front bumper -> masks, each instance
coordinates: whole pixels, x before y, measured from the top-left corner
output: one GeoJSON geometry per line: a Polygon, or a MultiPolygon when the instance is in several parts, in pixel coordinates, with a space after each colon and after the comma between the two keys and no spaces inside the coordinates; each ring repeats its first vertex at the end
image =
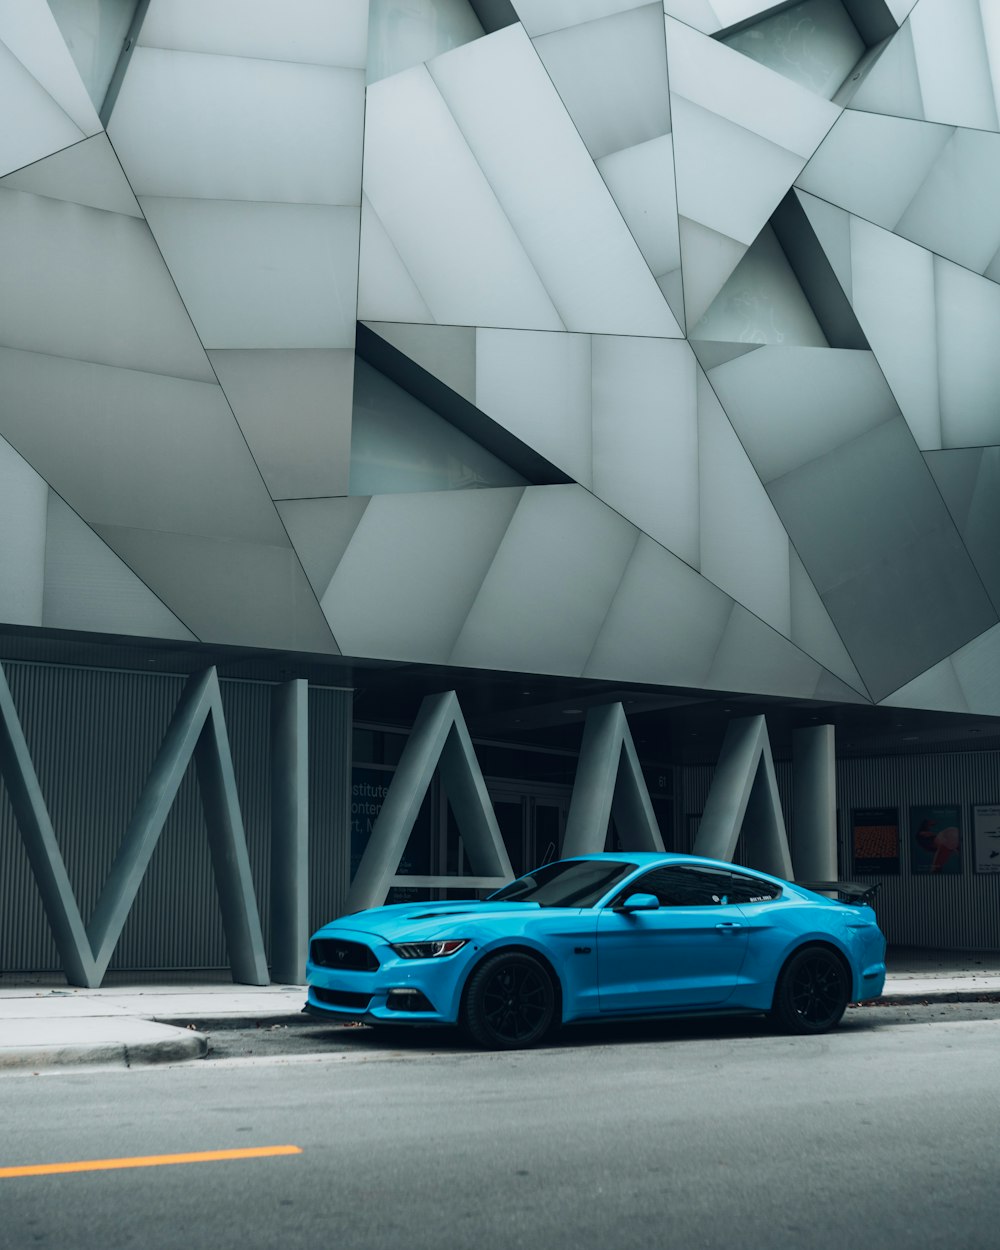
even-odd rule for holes
{"type": "MultiPolygon", "coordinates": [[[[327,1019],[352,1020],[373,1023],[425,1024],[452,1024],[457,1021],[462,987],[469,964],[476,958],[476,945],[472,942],[454,955],[436,959],[401,959],[389,945],[376,938],[368,942],[380,965],[374,970],[352,970],[318,965],[308,960],[306,972],[308,991],[307,1008],[311,1014],[327,1019]]],[[[359,935],[352,933],[352,940],[357,941],[359,935]]]]}

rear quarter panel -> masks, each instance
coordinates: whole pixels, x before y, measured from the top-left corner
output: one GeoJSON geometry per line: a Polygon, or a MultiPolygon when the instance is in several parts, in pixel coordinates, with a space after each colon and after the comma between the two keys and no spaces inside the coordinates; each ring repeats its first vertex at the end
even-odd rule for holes
{"type": "Polygon", "coordinates": [[[747,954],[740,976],[740,985],[731,1002],[755,1010],[768,1010],[772,1003],[777,979],[784,964],[797,948],[813,943],[821,943],[833,947],[843,955],[851,970],[853,1002],[861,993],[861,971],[857,948],[858,944],[850,925],[857,918],[856,909],[803,900],[789,894],[776,901],[741,905],[740,909],[748,921],[750,930],[747,954]]]}

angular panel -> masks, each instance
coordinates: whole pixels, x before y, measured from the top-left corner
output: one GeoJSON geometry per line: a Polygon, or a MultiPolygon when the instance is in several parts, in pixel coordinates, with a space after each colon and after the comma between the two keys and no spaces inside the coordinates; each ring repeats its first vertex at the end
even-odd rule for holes
{"type": "MultiPolygon", "coordinates": [[[[707,684],[716,689],[743,691],[766,689],[770,692],[791,697],[808,698],[815,695],[822,673],[821,666],[737,603],[729,618],[711,667],[707,684]]],[[[841,697],[852,702],[856,701],[856,693],[844,687],[841,697]]]]}
{"type": "Polygon", "coordinates": [[[106,135],[102,132],[4,178],[0,186],[140,218],[142,213],[106,135]]]}
{"type": "Polygon", "coordinates": [[[361,70],[139,47],[133,54],[107,130],[137,195],[359,206],[364,112],[364,78],[361,70]]]}
{"type": "MultiPolygon", "coordinates": [[[[1000,378],[1000,363],[994,348],[1000,328],[1000,286],[863,220],[844,214],[851,252],[852,305],[920,449],[924,450],[1000,443],[1000,416],[996,401],[1000,378]]],[[[815,199],[803,197],[803,206],[814,220],[821,241],[825,244],[832,225],[830,214],[841,211],[826,207],[821,218],[815,218],[815,199]]]]}
{"type": "Polygon", "coordinates": [[[460,490],[481,487],[524,486],[524,476],[360,357],[356,365],[351,445],[350,494],[355,495],[460,490]]]}
{"type": "Polygon", "coordinates": [[[699,372],[698,401],[698,434],[700,562],[700,573],[787,638],[791,632],[789,539],[761,482],[711,388],[699,372]]]}
{"type": "Polygon", "coordinates": [[[335,570],[348,546],[369,502],[367,498],[336,498],[328,499],[287,500],[279,503],[277,507],[294,549],[318,598],[322,599],[328,588],[335,570]]]}
{"type": "Polygon", "coordinates": [[[791,640],[803,651],[814,658],[827,670],[864,697],[868,695],[847,650],[797,552],[792,548],[790,552],[791,640]]]}
{"type": "Polygon", "coordinates": [[[942,437],[943,447],[988,445],[1000,443],[1000,354],[997,350],[1000,333],[1000,285],[935,256],[934,271],[937,314],[942,437]]]}
{"type": "Polygon", "coordinates": [[[679,559],[647,537],[640,535],[582,675],[587,677],[638,681],[697,688],[707,686],[712,663],[734,606],[731,599],[679,559]]]}
{"type": "Polygon", "coordinates": [[[380,337],[470,403],[476,403],[476,375],[477,331],[472,327],[415,325],[381,322],[370,322],[365,324],[380,337]]]}
{"type": "Polygon", "coordinates": [[[873,698],[878,700],[994,624],[996,613],[901,417],[885,423],[769,484],[769,495],[873,698]]]}
{"type": "Polygon", "coordinates": [[[81,5],[78,0],[48,0],[48,4],[95,109],[101,109],[120,58],[140,0],[94,0],[89,4],[81,5]]]}
{"type": "Polygon", "coordinates": [[[1000,246],[1000,134],[956,129],[914,197],[892,228],[898,233],[979,273],[986,270],[1000,246]]]}
{"type": "Polygon", "coordinates": [[[953,135],[953,128],[847,110],[842,114],[797,180],[797,187],[889,229],[894,229],[953,135]]]}
{"type": "Polygon", "coordinates": [[[865,221],[844,215],[848,224],[853,277],[852,305],[919,448],[932,449],[942,446],[941,401],[934,259],[929,252],[865,221]]]}
{"type": "Polygon", "coordinates": [[[45,591],[41,624],[48,628],[96,631],[106,633],[186,640],[194,640],[194,635],[81,519],[74,511],[53,492],[49,492],[45,546],[45,591]]]}
{"type": "Polygon", "coordinates": [[[296,555],[289,546],[254,544],[195,535],[97,525],[93,527],[150,588],[202,641],[244,646],[335,654],[339,652],[296,555]]]}
{"type": "Polygon", "coordinates": [[[699,566],[698,475],[699,454],[695,357],[686,343],[603,336],[593,339],[593,489],[600,498],[694,568],[699,566]]]}
{"type": "Polygon", "coordinates": [[[367,82],[372,83],[424,62],[435,56],[483,36],[483,27],[468,0],[370,0],[367,82]]]}
{"type": "Polygon", "coordinates": [[[997,58],[1000,53],[999,33],[995,5],[979,0],[925,0],[912,11],[899,40],[904,51],[897,57],[877,63],[853,103],[856,108],[919,117],[928,120],[997,131],[997,58]],[[914,103],[912,95],[904,90],[915,77],[919,83],[920,112],[908,112],[914,103]]]}
{"type": "Polygon", "coordinates": [[[270,0],[213,0],[209,6],[202,0],[151,0],[139,37],[139,45],[204,53],[218,53],[241,57],[364,68],[368,33],[368,0],[337,0],[334,6],[327,0],[283,0],[277,9],[270,0]]]}
{"type": "Polygon", "coordinates": [[[600,19],[638,7],[636,0],[513,0],[515,10],[528,34],[533,37],[582,23],[600,19]]]}
{"type": "Polygon", "coordinates": [[[838,281],[847,298],[851,298],[853,289],[851,223],[850,215],[826,201],[793,189],[792,194],[804,213],[825,254],[838,281]]]}
{"type": "Polygon", "coordinates": [[[273,499],[318,497],[347,494],[349,476],[354,365],[354,353],[349,350],[321,351],[253,351],[231,350],[210,352],[211,363],[273,499]]]}
{"type": "Polygon", "coordinates": [[[516,671],[582,674],[638,537],[637,530],[578,486],[549,486],[527,488],[490,566],[450,656],[450,663],[474,667],[482,665],[516,671]]]}
{"type": "Polygon", "coordinates": [[[482,329],[476,333],[476,406],[580,483],[590,485],[593,472],[591,436],[591,336],[482,329]]]}
{"type": "Polygon", "coordinates": [[[657,2],[604,18],[575,25],[535,39],[534,47],[594,160],[660,137],[670,130],[670,105],[662,8],[657,2]]]}
{"type": "Polygon", "coordinates": [[[833,98],[866,51],[865,43],[840,0],[804,0],[722,39],[724,44],[828,100],[833,98]]]}
{"type": "Polygon", "coordinates": [[[0,136],[0,175],[9,173],[80,141],[86,137],[84,131],[74,124],[2,42],[0,42],[0,109],[6,118],[19,118],[17,125],[5,125],[0,136]]]}
{"type": "Polygon", "coordinates": [[[802,157],[703,107],[675,94],[673,103],[674,135],[679,213],[747,246],[753,241],[804,165],[802,157]]]}
{"type": "Polygon", "coordinates": [[[0,351],[0,434],[7,438],[89,524],[130,526],[288,545],[287,537],[219,386],[6,349],[0,351]]]}
{"type": "Polygon", "coordinates": [[[620,212],[648,266],[680,324],[684,322],[683,295],[680,286],[680,245],[672,136],[668,134],[608,155],[597,162],[598,168],[620,212]]]}
{"type": "Polygon", "coordinates": [[[712,370],[710,380],[751,459],[765,485],[898,416],[898,409],[872,353],[796,347],[780,348],[766,346],[712,370]]]}
{"type": "Polygon", "coordinates": [[[434,318],[395,245],[375,212],[367,195],[362,195],[358,288],[358,318],[364,320],[370,318],[390,318],[395,322],[433,322],[434,318]]]}
{"type": "Polygon", "coordinates": [[[678,220],[680,249],[683,272],[683,291],[687,326],[694,326],[705,313],[746,251],[746,245],[681,215],[678,220]]]}
{"type": "Polygon", "coordinates": [[[925,459],[972,560],[995,606],[1000,607],[1000,546],[997,542],[997,535],[1000,531],[1000,446],[981,449],[965,449],[928,453],[925,459]]]}
{"type": "Polygon", "coordinates": [[[4,274],[4,298],[0,303],[0,342],[6,346],[150,372],[208,381],[214,380],[208,361],[146,224],[132,217],[12,190],[0,189],[0,269],[4,274]]]}
{"type": "Polygon", "coordinates": [[[5,440],[0,439],[0,599],[0,621],[37,627],[42,624],[48,485],[5,440]]]}
{"type": "Polygon", "coordinates": [[[689,332],[694,339],[823,347],[828,346],[827,339],[772,229],[766,226],[744,256],[707,312],[689,332]]]}
{"type": "Polygon", "coordinates": [[[890,706],[917,707],[984,715],[995,715],[995,710],[1000,704],[1000,627],[994,627],[973,640],[954,654],[884,699],[883,703],[890,706]]]}
{"type": "MultiPolygon", "coordinates": [[[[85,135],[96,134],[101,128],[99,118],[48,5],[44,0],[21,0],[17,3],[0,6],[0,40],[66,116],[85,135]]],[[[4,114],[11,118],[18,114],[4,114]]]]}
{"type": "Polygon", "coordinates": [[[771,143],[805,160],[810,157],[840,115],[840,109],[785,78],[668,17],[666,21],[667,42],[671,92],[697,106],[743,127],[771,143]]]}
{"type": "Polygon", "coordinates": [[[141,205],[204,345],[210,348],[353,348],[356,311],[359,209],[305,204],[241,203],[229,201],[140,197],[141,205]]]}
{"type": "Polygon", "coordinates": [[[678,19],[688,25],[707,34],[713,34],[721,28],[722,24],[712,6],[711,0],[664,0],[663,5],[666,15],[678,19]]]}
{"type": "Polygon", "coordinates": [[[376,297],[386,290],[386,278],[394,251],[435,321],[456,325],[490,325],[545,329],[565,328],[500,203],[426,69],[419,67],[373,85],[367,92],[363,186],[378,224],[393,249],[390,253],[376,231],[372,248],[367,237],[359,276],[360,316],[373,320],[407,320],[397,297],[384,304],[376,297]]]}
{"type": "Polygon", "coordinates": [[[428,63],[429,71],[546,288],[567,329],[588,332],[681,337],[678,326],[521,26],[513,25],[428,63]]]}
{"type": "Polygon", "coordinates": [[[386,657],[433,663],[446,663],[523,493],[510,490],[431,493],[377,497],[369,503],[322,600],[323,609],[345,655],[386,657]]]}

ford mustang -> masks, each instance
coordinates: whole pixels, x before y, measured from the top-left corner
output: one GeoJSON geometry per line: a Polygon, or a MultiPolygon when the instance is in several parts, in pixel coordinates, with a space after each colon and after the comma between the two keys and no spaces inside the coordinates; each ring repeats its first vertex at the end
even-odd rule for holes
{"type": "Polygon", "coordinates": [[[310,940],[307,1011],[328,1019],[389,1023],[461,1025],[476,1044],[488,1048],[522,1048],[539,1042],[554,1026],[571,1022],[701,1013],[766,1013],[784,1030],[808,1035],[836,1027],[848,1003],[878,997],[885,980],[885,942],[872,908],[863,901],[840,902],[788,881],[719,861],[677,854],[605,853],[552,862],[514,881],[484,900],[389,905],[343,916],[319,930],[310,940]]]}

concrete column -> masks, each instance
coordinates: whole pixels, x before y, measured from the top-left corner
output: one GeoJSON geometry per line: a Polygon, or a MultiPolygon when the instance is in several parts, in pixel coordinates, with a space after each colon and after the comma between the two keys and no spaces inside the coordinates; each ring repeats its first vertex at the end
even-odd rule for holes
{"type": "Polygon", "coordinates": [[[831,724],[795,730],[793,737],[793,804],[792,839],[793,857],[796,879],[804,881],[835,881],[838,877],[836,805],[835,729],[831,724]]]}
{"type": "Polygon", "coordinates": [[[271,736],[271,972],[272,980],[290,984],[302,984],[305,980],[305,964],[309,934],[308,897],[308,840],[309,818],[308,787],[308,681],[294,680],[274,688],[272,695],[271,736]]]}

